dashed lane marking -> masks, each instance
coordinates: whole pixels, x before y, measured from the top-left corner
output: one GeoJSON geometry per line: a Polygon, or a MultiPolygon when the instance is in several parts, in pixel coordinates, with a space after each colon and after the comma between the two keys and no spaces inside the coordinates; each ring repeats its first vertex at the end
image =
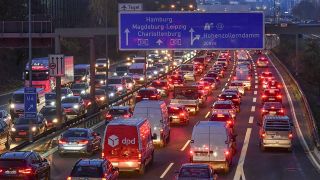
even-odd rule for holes
{"type": "Polygon", "coordinates": [[[186,149],[190,142],[190,140],[188,140],[180,150],[180,151],[184,151],[186,149]]]}
{"type": "Polygon", "coordinates": [[[251,108],[251,112],[255,112],[256,108],[256,106],[252,106],[251,108]]]}
{"type": "Polygon", "coordinates": [[[165,170],[160,177],[162,180],[168,172],[174,164],[175,163],[170,163],[166,169],[165,170]]]}
{"type": "Polygon", "coordinates": [[[254,91],[254,95],[257,95],[257,91],[254,91]]]}
{"type": "Polygon", "coordinates": [[[257,98],[253,98],[253,99],[254,104],[257,100],[257,98]]]}
{"type": "Polygon", "coordinates": [[[249,117],[249,122],[247,123],[252,124],[253,123],[254,117],[252,116],[249,117]]]}
{"type": "Polygon", "coordinates": [[[205,118],[208,118],[209,114],[210,116],[210,111],[206,114],[205,118]]]}

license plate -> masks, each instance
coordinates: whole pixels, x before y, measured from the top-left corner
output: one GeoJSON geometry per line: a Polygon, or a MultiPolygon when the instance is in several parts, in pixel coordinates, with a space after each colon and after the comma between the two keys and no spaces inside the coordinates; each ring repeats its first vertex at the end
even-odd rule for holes
{"type": "Polygon", "coordinates": [[[17,134],[22,135],[26,135],[28,133],[26,132],[20,132],[17,134]]]}
{"type": "Polygon", "coordinates": [[[275,100],[275,98],[269,98],[269,100],[275,100]]]}
{"type": "Polygon", "coordinates": [[[16,170],[12,171],[7,170],[6,172],[5,170],[5,174],[16,174],[18,172],[14,171],[16,170]]]}
{"type": "Polygon", "coordinates": [[[269,114],[274,115],[277,113],[274,111],[270,111],[269,114]]]}
{"type": "Polygon", "coordinates": [[[143,98],[143,100],[149,100],[149,98],[143,98]]]}

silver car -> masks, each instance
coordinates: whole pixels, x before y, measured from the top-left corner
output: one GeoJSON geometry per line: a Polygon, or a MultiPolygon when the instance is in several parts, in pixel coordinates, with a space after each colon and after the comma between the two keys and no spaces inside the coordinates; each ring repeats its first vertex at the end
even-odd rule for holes
{"type": "Polygon", "coordinates": [[[94,133],[91,129],[81,128],[71,128],[66,131],[60,136],[59,141],[58,149],[59,155],[63,155],[66,153],[82,153],[86,154],[91,155],[95,152],[101,149],[101,138],[99,134],[95,132],[94,133]]]}
{"type": "Polygon", "coordinates": [[[72,97],[67,97],[63,99],[62,98],[61,104],[67,116],[76,116],[81,115],[85,113],[85,107],[83,99],[79,96],[70,96],[72,97]]]}

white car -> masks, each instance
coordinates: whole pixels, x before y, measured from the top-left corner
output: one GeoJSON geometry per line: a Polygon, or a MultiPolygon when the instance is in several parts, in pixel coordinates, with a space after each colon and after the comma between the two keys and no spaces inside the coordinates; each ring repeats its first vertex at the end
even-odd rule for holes
{"type": "Polygon", "coordinates": [[[243,95],[245,94],[245,90],[243,82],[234,80],[233,82],[232,80],[228,88],[231,89],[238,89],[238,90],[242,96],[243,95]]]}

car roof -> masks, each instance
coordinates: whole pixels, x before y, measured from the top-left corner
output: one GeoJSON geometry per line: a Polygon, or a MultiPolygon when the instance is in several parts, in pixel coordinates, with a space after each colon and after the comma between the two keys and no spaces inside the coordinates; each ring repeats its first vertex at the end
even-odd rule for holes
{"type": "Polygon", "coordinates": [[[128,106],[111,106],[110,109],[111,111],[111,109],[118,110],[126,110],[131,108],[128,106]]]}
{"type": "Polygon", "coordinates": [[[26,158],[34,152],[28,151],[16,151],[14,152],[8,152],[1,154],[0,159],[24,159],[26,158]]]}
{"type": "Polygon", "coordinates": [[[124,119],[121,118],[113,120],[108,123],[107,127],[113,125],[124,125],[133,126],[137,126],[143,123],[145,123],[143,122],[147,119],[143,118],[130,118],[124,119]]]}
{"type": "Polygon", "coordinates": [[[77,162],[76,166],[96,166],[98,167],[102,165],[105,161],[104,159],[81,159],[77,162]]]}
{"type": "Polygon", "coordinates": [[[156,88],[152,87],[146,87],[148,88],[143,88],[139,89],[139,91],[144,90],[156,90],[156,88]]]}
{"type": "Polygon", "coordinates": [[[207,168],[211,167],[207,164],[193,163],[184,163],[186,164],[182,164],[181,168],[186,167],[192,167],[203,168],[207,168]]]}
{"type": "Polygon", "coordinates": [[[263,108],[269,108],[273,106],[276,108],[281,108],[282,106],[283,105],[279,102],[265,102],[263,106],[263,108]]]}
{"type": "Polygon", "coordinates": [[[231,100],[223,100],[225,101],[221,100],[217,100],[219,101],[215,101],[214,104],[233,104],[231,100]]]}
{"type": "Polygon", "coordinates": [[[84,131],[88,131],[90,129],[84,128],[70,128],[66,131],[70,131],[68,130],[73,131],[81,130],[84,131]]]}

